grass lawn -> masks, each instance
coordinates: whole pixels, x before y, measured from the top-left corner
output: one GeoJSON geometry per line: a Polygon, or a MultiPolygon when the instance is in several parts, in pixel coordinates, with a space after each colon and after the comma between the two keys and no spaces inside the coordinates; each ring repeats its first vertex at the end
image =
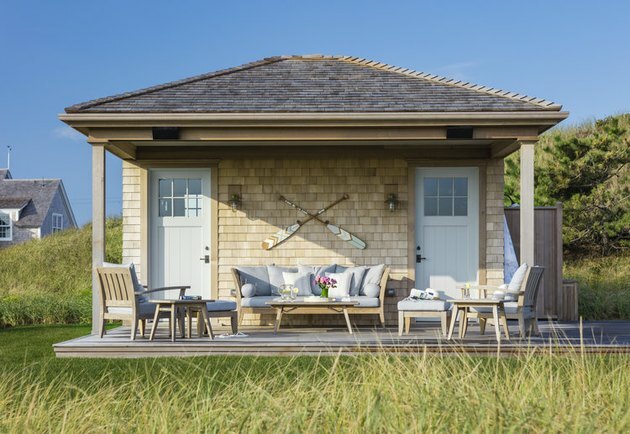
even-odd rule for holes
{"type": "Polygon", "coordinates": [[[335,357],[211,357],[116,360],[88,359],[54,359],[51,343],[88,333],[87,326],[33,326],[0,330],[0,432],[174,432],[426,432],[496,432],[627,432],[630,428],[630,358],[626,356],[583,356],[578,353],[569,356],[473,357],[466,355],[401,357],[387,356],[335,357]]]}

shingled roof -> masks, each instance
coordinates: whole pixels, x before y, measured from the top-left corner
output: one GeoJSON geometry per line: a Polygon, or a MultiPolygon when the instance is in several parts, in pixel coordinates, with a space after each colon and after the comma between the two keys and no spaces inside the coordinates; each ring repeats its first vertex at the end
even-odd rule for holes
{"type": "MultiPolygon", "coordinates": [[[[20,214],[20,219],[14,224],[19,227],[40,227],[47,214],[55,194],[59,188],[61,181],[60,179],[30,180],[5,179],[0,182],[0,200],[14,205],[18,202],[22,202],[27,201],[27,204],[20,214]]],[[[17,206],[7,206],[7,208],[20,208],[17,206]]]]}
{"type": "Polygon", "coordinates": [[[468,112],[560,111],[561,106],[545,100],[446,78],[350,56],[332,56],[310,55],[306,56],[282,56],[269,58],[240,66],[148,88],[74,105],[65,109],[67,113],[292,113],[337,112],[341,113],[364,112],[468,112]]]}

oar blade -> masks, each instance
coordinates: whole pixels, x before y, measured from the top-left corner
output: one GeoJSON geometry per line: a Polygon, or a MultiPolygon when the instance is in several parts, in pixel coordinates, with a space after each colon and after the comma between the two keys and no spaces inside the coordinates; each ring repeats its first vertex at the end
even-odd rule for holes
{"type": "Polygon", "coordinates": [[[299,223],[295,223],[277,232],[266,239],[262,243],[262,248],[265,250],[269,250],[275,247],[285,241],[293,235],[300,228],[301,224],[299,223]]]}
{"type": "Polygon", "coordinates": [[[328,230],[342,240],[349,243],[349,244],[358,249],[362,250],[366,248],[366,243],[354,235],[345,230],[344,229],[332,224],[327,224],[328,230]]]}

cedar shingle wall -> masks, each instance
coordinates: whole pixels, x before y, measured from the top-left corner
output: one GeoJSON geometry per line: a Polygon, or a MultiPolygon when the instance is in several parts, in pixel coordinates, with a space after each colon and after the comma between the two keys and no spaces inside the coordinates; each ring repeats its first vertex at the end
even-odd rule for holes
{"type": "MultiPolygon", "coordinates": [[[[397,297],[386,297],[386,315],[389,323],[395,323],[396,302],[408,294],[408,288],[412,285],[406,277],[408,240],[407,227],[407,164],[402,160],[227,160],[220,163],[218,171],[219,217],[218,239],[219,255],[219,298],[230,298],[234,286],[230,269],[236,265],[274,264],[283,265],[339,263],[345,265],[386,263],[392,268],[388,287],[396,290],[397,297]],[[322,218],[340,226],[355,234],[367,243],[367,249],[359,250],[340,240],[319,223],[312,221],[304,225],[295,236],[271,251],[262,250],[261,243],[266,237],[304,217],[277,199],[280,194],[313,212],[339,198],[346,192],[351,197],[325,213],[322,218]],[[398,198],[401,202],[400,209],[392,214],[386,210],[384,204],[386,189],[390,185],[397,185],[398,198]],[[240,186],[243,200],[242,209],[235,212],[228,206],[230,184],[240,186]]],[[[488,284],[498,284],[503,282],[503,160],[490,160],[488,164],[486,183],[487,236],[485,241],[488,284]]],[[[123,162],[123,256],[125,261],[133,261],[141,270],[140,233],[140,169],[123,162]]]]}

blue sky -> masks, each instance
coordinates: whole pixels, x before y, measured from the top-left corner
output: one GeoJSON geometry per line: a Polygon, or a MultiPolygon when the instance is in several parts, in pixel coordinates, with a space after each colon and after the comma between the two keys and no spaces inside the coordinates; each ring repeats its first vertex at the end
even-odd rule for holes
{"type": "MultiPolygon", "coordinates": [[[[90,149],[83,139],[56,119],[64,107],[79,102],[236,65],[269,56],[284,54],[349,54],[532,95],[562,103],[571,114],[569,124],[630,110],[630,1],[505,1],[228,1],[34,1],[4,1],[0,6],[0,167],[6,165],[6,145],[13,146],[11,170],[16,178],[62,177],[80,224],[90,220],[90,149]]],[[[120,214],[120,161],[108,158],[108,214],[120,214]]]]}

